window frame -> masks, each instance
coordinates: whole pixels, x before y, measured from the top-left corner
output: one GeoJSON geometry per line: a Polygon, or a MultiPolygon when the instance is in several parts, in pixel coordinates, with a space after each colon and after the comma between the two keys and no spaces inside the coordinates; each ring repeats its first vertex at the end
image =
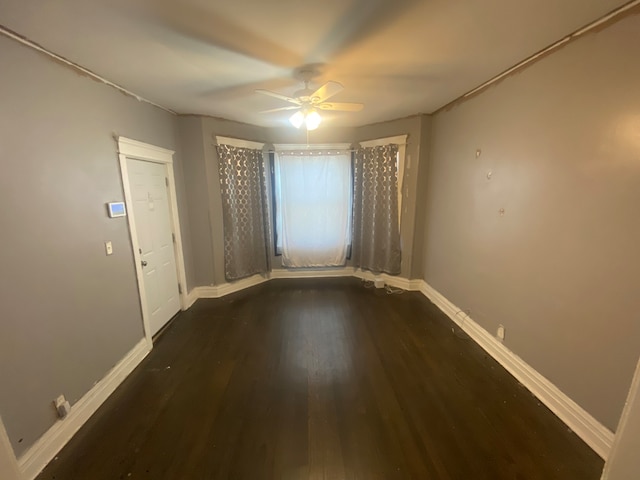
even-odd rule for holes
{"type": "MultiPolygon", "coordinates": [[[[276,258],[282,256],[282,250],[278,247],[277,210],[275,164],[275,155],[279,152],[296,152],[307,153],[324,150],[333,151],[349,151],[349,159],[351,166],[350,198],[353,198],[353,177],[354,159],[352,145],[344,143],[338,143],[334,144],[274,144],[274,151],[269,151],[269,166],[271,185],[271,202],[272,206],[271,210],[272,216],[271,226],[273,230],[273,253],[276,258]]],[[[353,240],[351,234],[347,248],[347,260],[351,260],[352,246],[353,240]]],[[[353,216],[353,209],[351,209],[350,215],[353,216]]],[[[351,219],[351,227],[353,227],[353,219],[351,219]]]]}

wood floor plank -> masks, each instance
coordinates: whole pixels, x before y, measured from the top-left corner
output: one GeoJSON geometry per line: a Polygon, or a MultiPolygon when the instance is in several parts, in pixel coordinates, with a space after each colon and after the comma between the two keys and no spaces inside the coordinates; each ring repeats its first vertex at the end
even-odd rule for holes
{"type": "Polygon", "coordinates": [[[179,315],[157,341],[151,353],[39,476],[39,480],[175,479],[196,480],[237,479],[328,480],[415,479],[438,480],[598,480],[604,462],[544,406],[420,293],[389,295],[383,290],[367,288],[357,279],[276,280],[217,300],[199,300],[190,310],[179,315]]]}

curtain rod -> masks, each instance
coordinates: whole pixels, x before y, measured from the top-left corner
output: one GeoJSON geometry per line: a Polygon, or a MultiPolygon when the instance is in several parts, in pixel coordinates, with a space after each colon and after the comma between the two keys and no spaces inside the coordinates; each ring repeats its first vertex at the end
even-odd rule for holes
{"type": "MultiPolygon", "coordinates": [[[[317,149],[310,149],[306,150],[302,149],[277,150],[271,149],[267,150],[263,150],[263,152],[271,153],[286,152],[295,152],[299,151],[303,152],[326,151],[324,150],[333,151],[342,151],[353,152],[358,150],[360,148],[340,149],[331,149],[319,148],[317,149]]],[[[386,145],[390,145],[405,146],[410,145],[410,143],[392,143],[386,145]]],[[[371,147],[359,147],[362,148],[373,148],[371,147]]],[[[383,145],[377,145],[380,146],[385,146],[383,145]]]]}
{"type": "MultiPolygon", "coordinates": [[[[261,150],[264,153],[292,152],[311,152],[330,151],[353,152],[358,150],[358,148],[347,148],[343,149],[339,148],[334,149],[328,148],[311,148],[305,149],[302,148],[298,149],[276,150],[275,149],[261,150]]],[[[404,143],[390,143],[385,145],[407,146],[412,144],[409,141],[404,143]]],[[[239,149],[259,150],[247,147],[237,147],[233,145],[225,144],[239,149]]],[[[213,146],[219,146],[220,144],[214,142],[213,146]]],[[[370,147],[359,147],[362,148],[372,148],[370,147]]],[[[375,145],[378,146],[385,146],[383,145],[375,145]]]]}

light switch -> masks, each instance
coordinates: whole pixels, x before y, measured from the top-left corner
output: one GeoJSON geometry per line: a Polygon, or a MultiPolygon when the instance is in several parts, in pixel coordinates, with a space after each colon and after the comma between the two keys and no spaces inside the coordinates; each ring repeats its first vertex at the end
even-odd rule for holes
{"type": "Polygon", "coordinates": [[[111,240],[107,242],[105,242],[105,245],[106,255],[112,255],[113,253],[113,249],[111,240]]]}

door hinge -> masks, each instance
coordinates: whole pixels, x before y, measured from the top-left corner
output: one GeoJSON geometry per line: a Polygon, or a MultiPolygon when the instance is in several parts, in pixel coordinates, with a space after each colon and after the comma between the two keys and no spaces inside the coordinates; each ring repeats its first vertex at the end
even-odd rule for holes
{"type": "Polygon", "coordinates": [[[178,288],[179,294],[180,294],[184,293],[182,291],[182,287],[180,283],[178,283],[178,288]]]}
{"type": "Polygon", "coordinates": [[[165,183],[168,188],[169,185],[169,181],[168,177],[165,177],[165,183]]]}
{"type": "Polygon", "coordinates": [[[176,237],[175,233],[172,233],[172,240],[175,245],[176,242],[176,237]]]}

